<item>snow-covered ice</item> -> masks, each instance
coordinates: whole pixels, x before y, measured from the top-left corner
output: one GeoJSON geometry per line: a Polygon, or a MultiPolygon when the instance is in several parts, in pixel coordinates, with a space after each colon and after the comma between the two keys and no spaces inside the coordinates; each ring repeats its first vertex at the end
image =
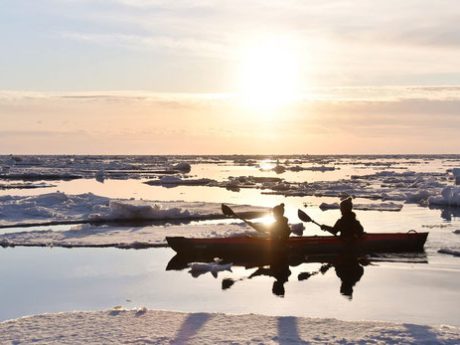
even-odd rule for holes
{"type": "Polygon", "coordinates": [[[149,185],[155,186],[156,185],[168,186],[173,187],[171,186],[188,185],[204,185],[202,186],[208,185],[216,181],[211,179],[205,178],[195,179],[189,178],[191,179],[182,179],[181,177],[177,176],[172,176],[166,175],[168,176],[162,176],[160,179],[147,181],[145,183],[149,185]]]}
{"type": "Polygon", "coordinates": [[[210,273],[216,278],[218,277],[218,273],[224,271],[231,271],[232,263],[227,263],[222,264],[220,258],[215,258],[213,262],[194,262],[188,263],[189,272],[193,277],[197,277],[203,274],[210,273]]]}
{"type": "Polygon", "coordinates": [[[0,156],[0,179],[9,180],[22,180],[26,181],[51,180],[69,180],[85,178],[96,178],[98,181],[109,178],[116,179],[132,179],[149,178],[153,175],[176,174],[180,173],[185,174],[189,173],[193,166],[188,162],[183,161],[183,157],[177,156],[88,156],[11,156],[0,156]]]}
{"type": "Polygon", "coordinates": [[[185,226],[173,224],[138,226],[120,226],[107,225],[95,226],[88,224],[74,226],[68,230],[64,231],[43,230],[31,231],[9,232],[0,235],[0,246],[6,247],[15,246],[62,247],[105,247],[128,248],[146,248],[151,247],[166,246],[166,236],[201,237],[230,237],[238,235],[249,235],[254,234],[254,231],[240,223],[236,224],[207,224],[193,223],[185,226]]]}
{"type": "MultiPolygon", "coordinates": [[[[195,223],[182,225],[191,221],[221,219],[225,217],[221,210],[221,204],[201,202],[129,200],[112,199],[91,194],[70,195],[58,192],[27,197],[17,196],[0,196],[0,227],[17,227],[41,224],[77,224],[64,231],[43,230],[19,231],[10,230],[0,236],[0,245],[5,247],[10,246],[31,246],[102,247],[136,248],[166,245],[165,236],[227,237],[249,233],[249,228],[240,224],[211,224],[195,223]]],[[[243,205],[230,205],[235,212],[247,218],[257,218],[271,212],[268,208],[243,205]]]]}
{"type": "MultiPolygon", "coordinates": [[[[221,204],[217,203],[170,201],[157,201],[113,199],[89,193],[74,195],[56,192],[34,196],[0,196],[0,226],[10,226],[30,223],[69,222],[133,221],[146,220],[186,220],[215,219],[224,217],[221,210],[221,204]]],[[[236,212],[246,212],[248,216],[252,213],[266,213],[266,208],[243,205],[231,205],[236,212]]]]}
{"type": "Polygon", "coordinates": [[[0,323],[0,343],[9,344],[112,344],[240,344],[391,344],[439,344],[452,345],[460,343],[460,328],[442,325],[426,325],[363,321],[342,321],[334,319],[326,319],[283,316],[266,316],[254,314],[235,315],[207,313],[187,313],[153,310],[142,308],[128,310],[118,305],[111,310],[87,312],[74,312],[47,314],[25,317],[0,323]]]}
{"type": "MultiPolygon", "coordinates": [[[[382,203],[378,203],[358,204],[354,203],[352,207],[356,210],[367,211],[391,211],[396,212],[400,211],[404,205],[391,202],[384,202],[382,203]]],[[[340,207],[339,203],[321,203],[319,206],[320,210],[339,209],[340,207]]]]}
{"type": "Polygon", "coordinates": [[[446,186],[448,187],[443,188],[441,192],[441,195],[437,196],[432,196],[428,199],[429,205],[434,206],[458,207],[460,207],[460,187],[450,186],[446,186]]]}
{"type": "Polygon", "coordinates": [[[48,183],[42,182],[17,182],[15,183],[0,183],[0,190],[17,189],[28,189],[43,188],[47,188],[56,187],[56,185],[48,183]]]}
{"type": "Polygon", "coordinates": [[[438,253],[451,255],[453,256],[460,257],[460,248],[442,248],[438,250],[438,253]]]}

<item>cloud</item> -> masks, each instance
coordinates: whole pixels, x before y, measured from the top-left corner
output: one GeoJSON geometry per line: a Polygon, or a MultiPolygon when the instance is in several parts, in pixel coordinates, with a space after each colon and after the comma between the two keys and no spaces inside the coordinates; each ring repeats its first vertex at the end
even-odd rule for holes
{"type": "Polygon", "coordinates": [[[135,50],[162,50],[163,53],[176,54],[183,54],[191,56],[196,55],[202,57],[224,57],[227,50],[223,44],[212,42],[208,40],[197,38],[164,36],[124,34],[120,33],[101,34],[95,33],[63,32],[59,35],[65,39],[69,39],[84,42],[101,45],[120,47],[135,50]]]}
{"type": "Polygon", "coordinates": [[[143,92],[104,92],[64,93],[0,92],[0,112],[2,116],[1,149],[3,153],[16,152],[27,153],[190,153],[293,153],[304,147],[316,153],[409,152],[452,152],[448,148],[455,147],[460,129],[460,87],[411,87],[407,88],[339,88],[331,90],[319,89],[318,95],[281,110],[269,118],[237,104],[235,99],[228,95],[184,94],[162,94],[143,92]]]}

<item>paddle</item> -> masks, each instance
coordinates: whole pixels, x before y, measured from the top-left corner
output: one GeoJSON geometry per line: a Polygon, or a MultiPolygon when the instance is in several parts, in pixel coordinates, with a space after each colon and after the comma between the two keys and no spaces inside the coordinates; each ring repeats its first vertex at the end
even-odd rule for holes
{"type": "MultiPolygon", "coordinates": [[[[311,217],[304,212],[302,210],[298,209],[298,215],[299,219],[303,221],[304,222],[311,222],[317,225],[323,230],[322,225],[313,220],[311,217]]],[[[327,230],[327,229],[323,231],[326,231],[334,235],[336,235],[335,233],[330,230],[327,230]]]]}
{"type": "Polygon", "coordinates": [[[307,279],[311,277],[320,273],[324,275],[333,265],[330,263],[326,263],[328,264],[323,264],[317,271],[309,272],[301,272],[298,276],[298,281],[302,281],[307,279]]]}
{"type": "Polygon", "coordinates": [[[267,235],[267,232],[263,229],[258,227],[257,224],[252,223],[241,217],[237,214],[228,206],[224,204],[222,204],[221,207],[223,214],[229,217],[233,217],[237,218],[241,220],[248,225],[257,231],[266,235],[267,235]]]}
{"type": "Polygon", "coordinates": [[[222,281],[222,290],[224,290],[228,289],[236,283],[236,282],[251,279],[255,276],[259,275],[257,272],[262,268],[259,268],[255,273],[254,271],[251,275],[244,277],[243,277],[236,279],[228,278],[224,278],[222,281]]]}

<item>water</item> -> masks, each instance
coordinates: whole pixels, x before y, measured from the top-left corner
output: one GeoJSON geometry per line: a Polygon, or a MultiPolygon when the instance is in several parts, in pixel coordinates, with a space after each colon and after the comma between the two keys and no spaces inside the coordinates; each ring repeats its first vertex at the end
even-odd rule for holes
{"type": "MultiPolygon", "coordinates": [[[[425,247],[427,263],[379,262],[364,267],[364,274],[355,286],[352,301],[340,294],[341,283],[334,269],[302,281],[297,280],[299,272],[319,270],[320,263],[306,263],[290,268],[289,280],[285,285],[285,295],[282,299],[272,293],[274,277],[263,276],[237,281],[229,290],[221,290],[222,280],[226,278],[238,279],[248,277],[256,268],[233,267],[233,272],[221,272],[216,279],[209,273],[194,279],[187,271],[165,271],[166,267],[174,252],[166,248],[143,250],[36,248],[16,248],[0,249],[0,306],[0,321],[36,313],[76,310],[98,310],[121,305],[127,307],[145,306],[149,308],[194,312],[254,313],[319,317],[331,317],[348,320],[381,320],[420,323],[460,325],[459,309],[460,305],[460,258],[438,253],[439,248],[446,246],[460,247],[460,235],[452,233],[460,227],[458,216],[442,210],[405,204],[401,212],[356,211],[367,232],[418,231],[431,231],[425,247]]],[[[86,175],[83,179],[68,181],[47,181],[57,186],[49,188],[0,190],[0,195],[37,195],[58,190],[70,194],[91,193],[116,198],[141,198],[149,200],[174,200],[220,202],[272,206],[281,202],[286,203],[286,216],[293,222],[298,222],[296,212],[306,202],[308,214],[319,223],[333,224],[339,216],[338,210],[322,211],[317,206],[322,202],[336,202],[337,198],[317,197],[285,197],[281,195],[265,195],[261,189],[243,189],[237,193],[222,188],[199,186],[181,186],[174,188],[145,185],[146,177],[136,178],[130,175],[120,180],[107,179],[103,184],[86,175]]],[[[339,157],[324,165],[334,165],[339,169],[324,172],[312,171],[277,173],[260,169],[274,164],[276,160],[259,160],[255,166],[235,164],[232,160],[221,159],[214,163],[193,163],[190,176],[211,178],[222,182],[230,176],[276,176],[292,182],[331,181],[356,175],[368,174],[383,170],[407,170],[438,173],[460,165],[458,157],[388,157],[377,159],[366,157],[339,157]]],[[[59,158],[52,157],[46,160],[45,168],[55,171],[59,158]]],[[[305,234],[323,234],[314,224],[306,224],[305,234]]],[[[1,232],[16,231],[46,230],[51,227],[5,229],[1,232]]],[[[51,229],[57,231],[69,230],[67,226],[56,226],[51,229]]],[[[321,163],[304,161],[298,165],[309,166],[321,163]]],[[[141,158],[136,161],[138,168],[146,158],[141,158]]],[[[43,166],[29,168],[39,171],[43,166]]],[[[122,157],[110,161],[124,161],[122,157]]]]}
{"type": "Polygon", "coordinates": [[[322,264],[316,263],[306,263],[290,268],[291,273],[285,287],[285,297],[278,297],[272,293],[274,277],[258,276],[251,279],[246,279],[256,268],[233,267],[232,272],[220,272],[215,279],[209,272],[193,279],[187,269],[179,271],[166,271],[166,266],[174,254],[172,250],[165,248],[141,250],[38,248],[0,249],[1,300],[0,321],[31,314],[63,311],[108,309],[119,305],[129,308],[144,306],[149,308],[189,312],[259,313],[270,315],[286,315],[335,318],[347,320],[383,320],[416,323],[431,323],[460,325],[458,314],[460,292],[459,270],[457,264],[429,263],[376,262],[364,268],[364,273],[353,289],[353,299],[349,300],[340,293],[341,282],[332,267],[324,275],[317,274],[302,282],[297,279],[299,273],[317,271],[322,264]],[[225,278],[238,279],[231,288],[222,291],[222,282],[225,278]]]}

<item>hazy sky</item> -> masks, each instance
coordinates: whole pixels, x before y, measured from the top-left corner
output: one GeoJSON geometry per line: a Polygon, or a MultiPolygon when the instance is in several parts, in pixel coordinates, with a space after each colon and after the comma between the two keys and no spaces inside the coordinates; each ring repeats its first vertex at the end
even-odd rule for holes
{"type": "Polygon", "coordinates": [[[76,0],[3,0],[0,6],[0,153],[347,153],[423,153],[457,152],[460,117],[460,7],[458,0],[378,0],[240,1],[76,0]]]}

